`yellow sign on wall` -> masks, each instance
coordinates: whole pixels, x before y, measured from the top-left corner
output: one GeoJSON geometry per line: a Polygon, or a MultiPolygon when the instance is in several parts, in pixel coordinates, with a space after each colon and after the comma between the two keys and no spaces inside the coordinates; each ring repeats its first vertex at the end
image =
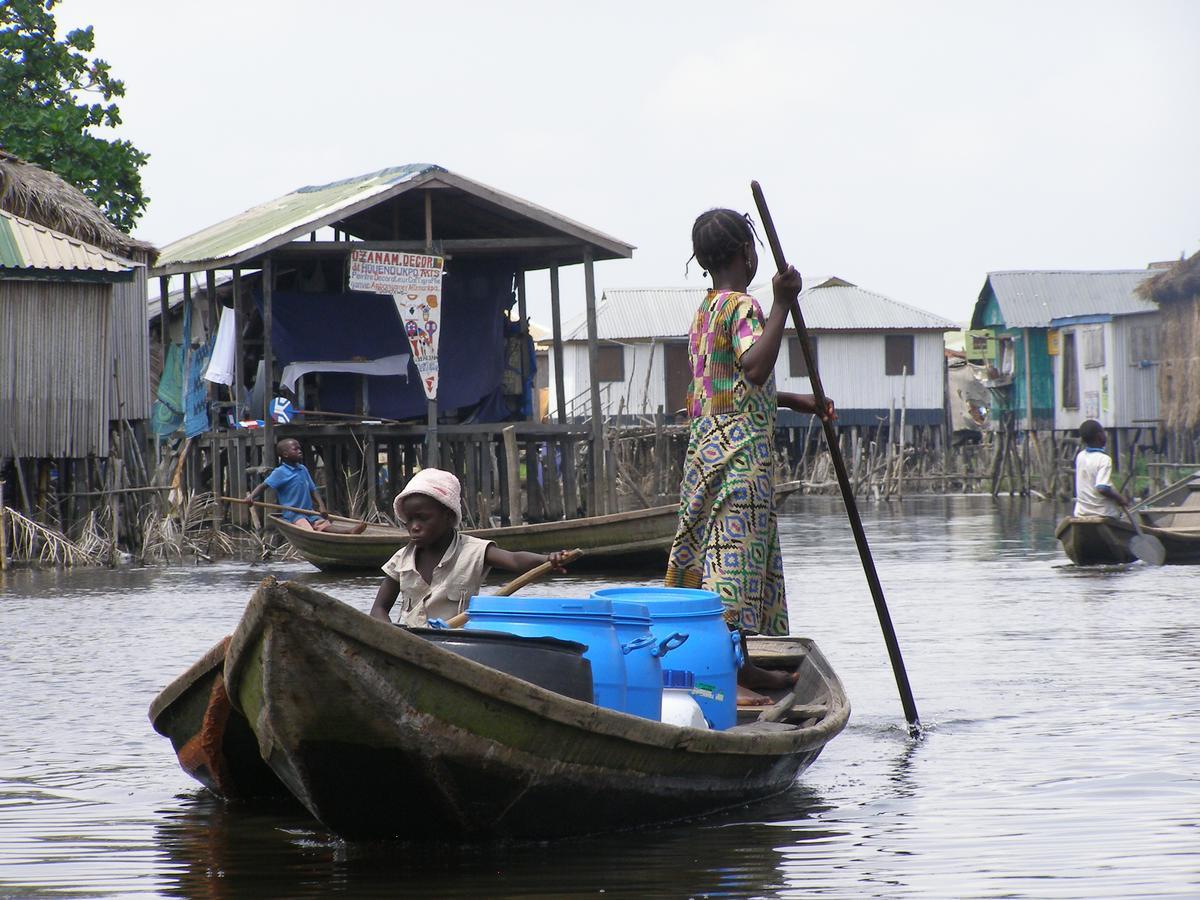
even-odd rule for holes
{"type": "Polygon", "coordinates": [[[1061,332],[1057,329],[1049,329],[1047,332],[1047,353],[1051,356],[1056,356],[1060,354],[1061,342],[1061,332]]]}

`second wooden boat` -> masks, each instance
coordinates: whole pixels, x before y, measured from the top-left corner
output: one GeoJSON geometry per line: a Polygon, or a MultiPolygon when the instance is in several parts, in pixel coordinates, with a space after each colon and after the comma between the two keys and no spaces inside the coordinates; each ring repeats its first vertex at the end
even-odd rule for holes
{"type": "Polygon", "coordinates": [[[750,653],[763,664],[782,663],[798,671],[795,717],[716,731],[677,727],[609,710],[557,694],[459,656],[302,585],[266,579],[254,595],[230,641],[225,672],[231,699],[254,729],[262,757],[301,802],[330,829],[348,839],[388,837],[457,839],[487,837],[551,838],[608,831],[696,816],[770,797],[787,789],[846,724],[850,708],[840,681],[813,642],[790,638],[753,640],[750,653]]]}
{"type": "MultiPolygon", "coordinates": [[[[467,530],[463,533],[494,541],[506,550],[548,553],[556,550],[581,548],[586,554],[573,568],[663,565],[675,533],[679,506],[672,504],[605,515],[522,525],[467,530]]],[[[360,535],[318,532],[298,527],[277,516],[271,516],[270,521],[300,555],[323,571],[360,570],[377,570],[407,543],[407,532],[400,528],[382,525],[369,525],[360,535]]],[[[777,504],[802,486],[795,481],[776,485],[777,504]]]]}
{"type": "MultiPolygon", "coordinates": [[[[1154,536],[1163,544],[1166,564],[1200,564],[1200,476],[1187,476],[1131,508],[1131,513],[1137,516],[1145,534],[1154,536]]],[[[1137,533],[1128,520],[1105,517],[1071,517],[1063,518],[1056,529],[1056,535],[1068,557],[1077,565],[1123,564],[1133,562],[1136,558],[1129,548],[1130,541],[1137,533]]]]}

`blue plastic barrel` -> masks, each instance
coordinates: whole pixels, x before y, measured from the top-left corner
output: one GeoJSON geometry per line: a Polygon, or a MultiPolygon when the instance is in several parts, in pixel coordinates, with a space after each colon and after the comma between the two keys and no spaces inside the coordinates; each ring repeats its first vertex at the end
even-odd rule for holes
{"type": "Polygon", "coordinates": [[[527,637],[551,637],[583,644],[589,648],[582,654],[591,663],[595,703],[611,710],[626,711],[626,693],[624,655],[613,622],[611,601],[600,599],[492,596],[472,597],[468,607],[469,614],[468,629],[504,632],[527,637]]]}
{"type": "Polygon", "coordinates": [[[730,630],[724,620],[722,603],[718,595],[711,591],[646,586],[638,587],[604,588],[594,592],[592,598],[613,601],[622,600],[644,605],[650,614],[652,635],[661,642],[674,633],[689,634],[687,644],[671,652],[669,668],[692,671],[695,681],[693,694],[713,729],[726,729],[736,724],[736,676],[743,660],[738,634],[730,630]]]}
{"type": "Polygon", "coordinates": [[[624,655],[626,694],[626,712],[656,721],[661,721],[662,684],[662,656],[686,642],[688,635],[681,633],[674,633],[662,639],[656,638],[651,631],[651,618],[646,605],[628,600],[615,600],[611,602],[613,623],[624,655]]]}

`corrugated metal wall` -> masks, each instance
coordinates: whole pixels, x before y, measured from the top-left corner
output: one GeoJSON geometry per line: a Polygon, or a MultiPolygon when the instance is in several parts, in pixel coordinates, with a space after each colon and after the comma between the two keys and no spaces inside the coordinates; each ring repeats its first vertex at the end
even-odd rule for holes
{"type": "Polygon", "coordinates": [[[1064,326],[1061,333],[1075,332],[1076,340],[1080,394],[1079,409],[1063,409],[1061,389],[1063,377],[1061,353],[1054,357],[1055,411],[1055,428],[1059,430],[1075,430],[1086,418],[1095,418],[1106,427],[1126,428],[1151,427],[1149,420],[1158,417],[1157,363],[1144,367],[1136,364],[1131,355],[1131,328],[1152,325],[1159,319],[1156,315],[1118,316],[1110,322],[1064,326]],[[1104,352],[1104,365],[1095,367],[1084,366],[1084,333],[1092,329],[1101,329],[1104,352]]]}
{"type": "MultiPolygon", "coordinates": [[[[944,341],[942,333],[915,333],[913,352],[914,372],[907,377],[885,375],[885,335],[881,333],[860,333],[838,334],[823,333],[816,336],[818,369],[824,389],[840,409],[886,410],[893,405],[900,410],[902,394],[908,409],[942,410],[944,405],[944,341]]],[[[776,368],[777,389],[797,393],[811,393],[810,379],[788,377],[790,347],[785,345],[776,368]]]]}
{"type": "Polygon", "coordinates": [[[0,280],[0,442],[0,456],[80,458],[92,453],[107,455],[112,369],[109,338],[111,285],[68,282],[0,280]]]}
{"type": "Polygon", "coordinates": [[[133,281],[114,284],[111,308],[111,356],[116,358],[117,386],[110,394],[109,419],[148,419],[151,413],[152,401],[149,367],[149,342],[146,316],[147,298],[147,284],[146,269],[140,266],[133,281]]]}

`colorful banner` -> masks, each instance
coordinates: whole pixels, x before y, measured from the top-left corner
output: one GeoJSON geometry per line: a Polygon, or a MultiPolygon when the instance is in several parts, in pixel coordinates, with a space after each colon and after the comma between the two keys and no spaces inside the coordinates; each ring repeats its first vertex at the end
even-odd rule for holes
{"type": "Polygon", "coordinates": [[[351,254],[350,289],[392,295],[411,347],[414,362],[420,375],[426,398],[436,399],[438,383],[438,349],[441,312],[441,289],[444,270],[444,258],[431,255],[385,251],[357,250],[351,254]]]}

